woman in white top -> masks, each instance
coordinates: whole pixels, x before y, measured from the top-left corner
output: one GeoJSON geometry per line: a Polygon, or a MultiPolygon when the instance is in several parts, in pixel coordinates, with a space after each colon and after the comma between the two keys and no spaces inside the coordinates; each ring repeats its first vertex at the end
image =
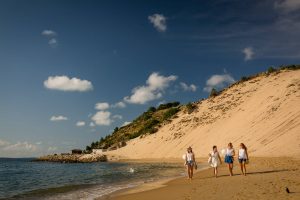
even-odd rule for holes
{"type": "Polygon", "coordinates": [[[194,166],[196,169],[195,154],[193,152],[191,147],[189,147],[188,149],[187,147],[187,152],[185,158],[185,164],[187,167],[188,177],[191,181],[193,177],[193,170],[194,166]]]}
{"type": "Polygon", "coordinates": [[[240,148],[238,152],[238,159],[240,164],[241,170],[243,175],[246,176],[246,163],[248,163],[249,159],[248,155],[247,148],[242,142],[240,145],[240,148]]]}
{"type": "Polygon", "coordinates": [[[217,149],[217,146],[213,146],[213,150],[209,155],[209,164],[212,165],[210,166],[214,168],[214,174],[217,179],[218,169],[218,165],[219,167],[221,163],[222,164],[221,158],[217,149]]]}
{"type": "Polygon", "coordinates": [[[232,143],[229,143],[227,148],[226,150],[225,159],[225,163],[229,164],[228,165],[229,173],[230,171],[230,176],[233,176],[233,160],[234,162],[235,151],[233,147],[232,143]]]}

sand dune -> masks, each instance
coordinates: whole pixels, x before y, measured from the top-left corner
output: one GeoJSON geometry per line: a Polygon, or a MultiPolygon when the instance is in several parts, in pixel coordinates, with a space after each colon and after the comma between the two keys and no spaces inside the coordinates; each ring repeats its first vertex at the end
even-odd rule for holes
{"type": "Polygon", "coordinates": [[[262,75],[248,81],[238,84],[236,84],[222,92],[219,96],[196,102],[197,108],[193,113],[189,114],[183,111],[179,112],[176,117],[169,123],[162,126],[157,133],[141,138],[137,138],[129,141],[127,146],[114,151],[108,152],[108,154],[124,158],[136,159],[151,158],[179,158],[185,151],[186,147],[192,146],[197,157],[202,157],[207,155],[213,145],[217,145],[220,149],[225,148],[228,142],[232,142],[236,149],[241,141],[248,146],[250,156],[300,156],[300,70],[295,71],[283,71],[269,75],[262,75]]]}

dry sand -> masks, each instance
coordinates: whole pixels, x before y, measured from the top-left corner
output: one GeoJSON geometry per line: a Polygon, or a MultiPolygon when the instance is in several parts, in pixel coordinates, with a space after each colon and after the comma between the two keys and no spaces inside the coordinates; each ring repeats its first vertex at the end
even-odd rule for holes
{"type": "Polygon", "coordinates": [[[232,177],[228,176],[226,165],[222,165],[218,178],[213,178],[212,169],[201,171],[197,173],[192,181],[190,181],[185,178],[176,179],[164,184],[160,183],[149,185],[149,184],[136,189],[129,190],[124,192],[105,197],[99,199],[122,200],[197,200],[202,199],[206,200],[217,199],[257,199],[255,200],[264,199],[262,200],[271,199],[300,199],[300,179],[299,172],[300,158],[292,158],[283,157],[279,158],[252,158],[250,163],[248,166],[248,176],[242,176],[236,162],[234,170],[235,175],[232,177]],[[289,194],[285,191],[285,187],[288,187],[291,192],[289,194]],[[147,191],[138,192],[141,190],[145,190],[147,191]]]}

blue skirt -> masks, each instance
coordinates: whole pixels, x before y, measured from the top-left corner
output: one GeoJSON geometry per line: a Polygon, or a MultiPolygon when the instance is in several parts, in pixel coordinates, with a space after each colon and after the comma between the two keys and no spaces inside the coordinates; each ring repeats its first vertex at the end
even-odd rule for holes
{"type": "Polygon", "coordinates": [[[227,156],[226,154],[225,159],[225,163],[229,163],[229,164],[233,163],[233,157],[231,156],[227,156]]]}

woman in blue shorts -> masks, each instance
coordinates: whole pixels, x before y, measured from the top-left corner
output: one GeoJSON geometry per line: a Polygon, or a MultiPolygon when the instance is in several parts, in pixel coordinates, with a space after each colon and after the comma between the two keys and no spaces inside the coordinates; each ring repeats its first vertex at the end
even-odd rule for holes
{"type": "Polygon", "coordinates": [[[233,147],[232,143],[229,143],[227,148],[226,150],[225,159],[225,163],[229,164],[228,165],[229,173],[230,171],[230,176],[233,176],[233,160],[234,162],[235,151],[233,147]]]}

